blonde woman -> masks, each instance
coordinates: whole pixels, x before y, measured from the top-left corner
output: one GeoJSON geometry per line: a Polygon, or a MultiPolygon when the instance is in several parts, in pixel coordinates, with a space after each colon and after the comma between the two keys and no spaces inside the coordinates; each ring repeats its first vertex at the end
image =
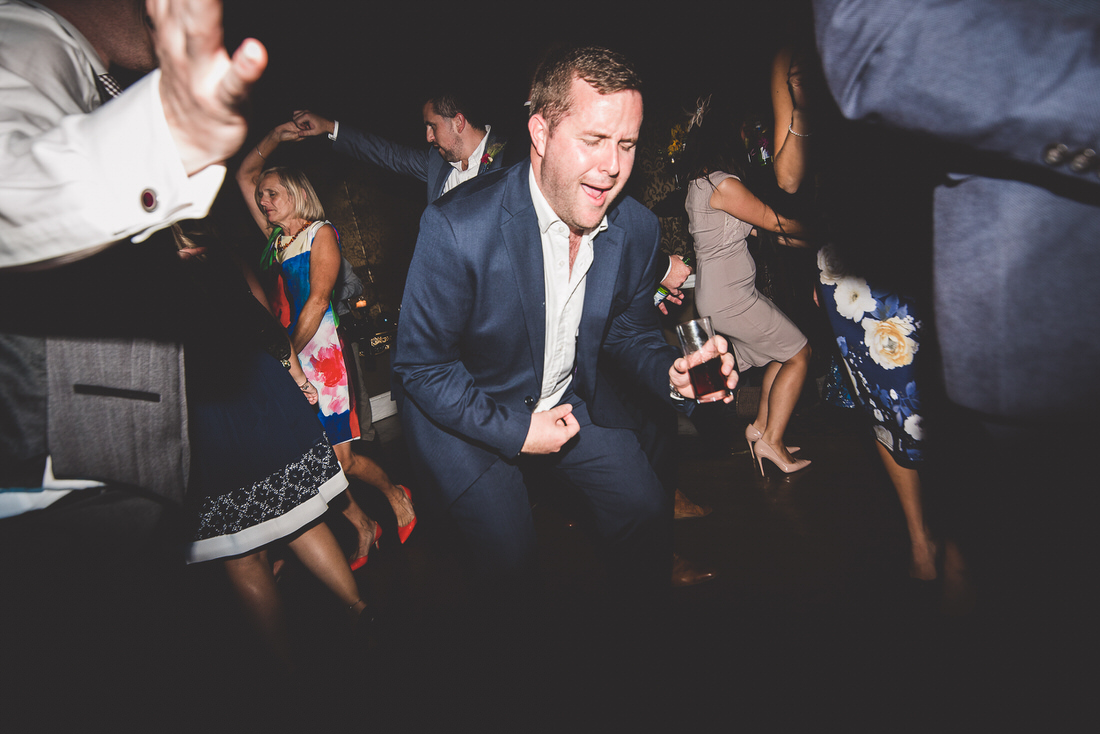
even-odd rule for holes
{"type": "MultiPolygon", "coordinates": [[[[384,470],[371,460],[352,451],[349,443],[360,435],[357,421],[353,420],[347,374],[330,299],[341,264],[341,256],[335,229],[324,218],[324,211],[315,192],[305,175],[289,167],[264,168],[266,161],[281,141],[299,140],[297,127],[290,121],[273,129],[246,157],[236,175],[240,189],[257,225],[268,235],[275,234],[272,245],[276,259],[281,264],[281,278],[287,305],[279,317],[290,333],[292,345],[299,354],[304,372],[319,392],[319,415],[345,472],[381,490],[393,508],[403,543],[417,522],[408,489],[392,483],[384,470]]],[[[360,510],[349,494],[346,515],[359,532],[359,549],[352,568],[362,566],[381,528],[360,510]]]]}

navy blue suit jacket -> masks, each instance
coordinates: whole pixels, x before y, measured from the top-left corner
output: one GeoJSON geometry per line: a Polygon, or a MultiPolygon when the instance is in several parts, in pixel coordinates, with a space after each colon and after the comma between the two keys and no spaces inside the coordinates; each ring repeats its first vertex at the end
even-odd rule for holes
{"type": "MultiPolygon", "coordinates": [[[[522,448],[541,389],[545,340],[545,289],[541,239],[529,186],[529,161],[502,171],[475,178],[425,210],[405,290],[393,362],[403,426],[413,457],[427,469],[447,500],[453,500],[496,460],[516,458],[522,448]]],[[[637,429],[636,424],[600,373],[601,361],[611,360],[633,381],[669,402],[668,371],[679,351],[668,345],[658,328],[652,297],[658,267],[665,268],[667,257],[660,254],[657,217],[636,201],[625,197],[608,211],[608,228],[593,240],[594,260],[588,273],[572,390],[585,402],[596,425],[637,429]]]]}
{"type": "Polygon", "coordinates": [[[934,304],[948,394],[954,402],[986,414],[1014,419],[1073,414],[1093,419],[1100,402],[1100,326],[1100,180],[1097,167],[1075,170],[1066,161],[1046,158],[1047,147],[1061,143],[1070,151],[1100,150],[1100,57],[1095,48],[1100,32],[1100,6],[1091,0],[1034,0],[1010,4],[996,0],[815,0],[817,40],[829,86],[846,117],[878,120],[952,143],[948,174],[935,193],[934,304]]]}
{"type": "MultiPolygon", "coordinates": [[[[393,143],[376,135],[341,124],[337,138],[334,142],[334,150],[357,159],[373,163],[394,172],[414,177],[427,183],[427,202],[431,203],[442,195],[444,185],[453,168],[433,147],[413,148],[393,143]]],[[[479,176],[487,171],[501,168],[504,160],[503,150],[489,162],[480,163],[479,176]]],[[[486,151],[505,141],[490,129],[486,146],[486,151]]]]}

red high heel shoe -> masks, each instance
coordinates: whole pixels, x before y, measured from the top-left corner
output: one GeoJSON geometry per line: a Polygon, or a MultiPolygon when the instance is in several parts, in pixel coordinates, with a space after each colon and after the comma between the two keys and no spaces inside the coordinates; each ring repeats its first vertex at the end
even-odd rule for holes
{"type": "MultiPolygon", "coordinates": [[[[750,454],[755,462],[756,456],[754,446],[756,442],[762,439],[763,434],[751,423],[746,427],[745,436],[750,450],[750,454]]],[[[787,446],[788,452],[792,454],[798,452],[800,447],[787,446]]]]}
{"type": "Polygon", "coordinates": [[[759,467],[761,475],[765,477],[763,466],[763,459],[767,459],[787,475],[801,470],[810,465],[811,460],[795,460],[789,464],[781,459],[775,450],[768,444],[762,440],[758,440],[755,446],[756,457],[759,467]]]}
{"type": "MultiPolygon", "coordinates": [[[[350,562],[350,569],[354,572],[365,565],[369,557],[369,552],[368,554],[357,558],[350,562]]],[[[374,538],[371,545],[375,548],[378,548],[379,539],[382,533],[382,528],[380,523],[375,522],[374,538]]]]}
{"type": "MultiPolygon", "coordinates": [[[[414,514],[413,519],[408,523],[406,525],[398,526],[398,533],[400,542],[404,544],[416,525],[417,519],[414,514]]],[[[402,489],[411,504],[412,503],[410,490],[403,485],[396,485],[402,489]]]]}

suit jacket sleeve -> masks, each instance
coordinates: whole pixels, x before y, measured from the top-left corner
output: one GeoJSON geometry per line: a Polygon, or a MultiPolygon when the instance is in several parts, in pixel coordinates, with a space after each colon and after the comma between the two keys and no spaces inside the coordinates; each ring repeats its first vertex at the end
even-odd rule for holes
{"type": "Polygon", "coordinates": [[[362,161],[370,162],[394,172],[427,181],[429,173],[429,155],[436,155],[431,148],[419,149],[396,144],[368,132],[358,130],[342,123],[337,138],[334,142],[334,150],[362,161]]]}
{"type": "MultiPolygon", "coordinates": [[[[510,365],[507,355],[485,353],[495,349],[471,324],[479,278],[485,278],[477,247],[460,246],[451,222],[438,207],[428,206],[421,220],[420,232],[405,287],[393,370],[406,397],[414,401],[420,410],[439,425],[509,457],[519,454],[530,428],[530,410],[514,409],[496,399],[485,386],[492,384],[505,391],[510,365]],[[479,385],[463,360],[480,363],[485,372],[479,385]],[[495,362],[499,367],[484,366],[495,362]]],[[[466,246],[476,238],[464,238],[466,246]]]]}
{"type": "Polygon", "coordinates": [[[682,410],[691,407],[682,402],[672,400],[669,387],[669,370],[673,361],[680,356],[680,352],[666,342],[660,329],[653,303],[653,294],[656,289],[659,268],[663,268],[668,257],[661,253],[659,246],[659,228],[654,217],[644,219],[650,226],[641,230],[645,234],[635,235],[645,243],[644,252],[648,260],[638,279],[629,288],[630,300],[620,312],[614,315],[602,344],[602,352],[616,362],[618,373],[631,376],[636,383],[642,386],[664,401],[682,410]]]}
{"type": "MultiPolygon", "coordinates": [[[[829,85],[844,115],[854,119],[870,118],[1039,166],[1046,147],[1060,142],[1073,151],[1097,147],[1100,122],[1100,57],[1094,42],[1100,35],[1100,5],[1082,0],[1018,2],[1007,3],[997,0],[814,0],[818,44],[829,85]]],[[[1098,183],[1095,172],[1075,174],[1066,165],[1057,171],[1098,183]]]]}

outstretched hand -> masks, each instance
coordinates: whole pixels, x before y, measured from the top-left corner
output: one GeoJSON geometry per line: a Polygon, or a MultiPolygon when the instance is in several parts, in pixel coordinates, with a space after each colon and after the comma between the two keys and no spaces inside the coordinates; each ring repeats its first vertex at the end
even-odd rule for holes
{"type": "Polygon", "coordinates": [[[579,432],[579,425],[572,413],[572,404],[565,403],[545,411],[536,412],[532,416],[531,424],[521,452],[525,454],[548,454],[558,452],[564,444],[579,432]]]}
{"type": "Polygon", "coordinates": [[[267,64],[267,51],[256,39],[246,39],[230,58],[225,48],[222,24],[222,5],[220,0],[148,0],[147,7],[154,28],[153,37],[161,71],[160,91],[165,117],[187,174],[191,175],[211,165],[223,162],[235,153],[246,138],[247,125],[244,113],[250,88],[261,76],[267,64]]]}
{"type": "Polygon", "coordinates": [[[311,112],[307,110],[297,110],[293,112],[292,120],[297,129],[299,137],[317,136],[323,134],[329,134],[333,133],[335,128],[333,121],[311,112]]]}

